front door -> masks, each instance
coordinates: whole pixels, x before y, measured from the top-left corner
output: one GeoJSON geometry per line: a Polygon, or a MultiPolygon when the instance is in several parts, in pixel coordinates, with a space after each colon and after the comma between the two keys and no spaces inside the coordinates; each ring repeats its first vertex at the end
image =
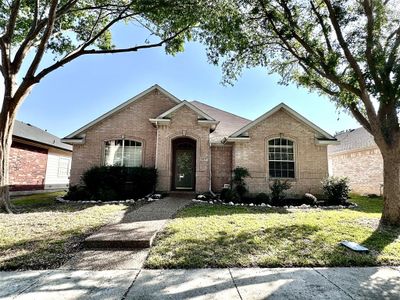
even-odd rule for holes
{"type": "Polygon", "coordinates": [[[174,168],[173,183],[174,189],[179,190],[194,190],[195,186],[195,141],[186,138],[175,141],[174,146],[174,168]]]}

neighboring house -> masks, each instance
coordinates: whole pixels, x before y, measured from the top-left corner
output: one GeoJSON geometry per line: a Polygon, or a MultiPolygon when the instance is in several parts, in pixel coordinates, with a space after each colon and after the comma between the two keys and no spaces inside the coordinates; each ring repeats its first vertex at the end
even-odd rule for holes
{"type": "Polygon", "coordinates": [[[272,179],[287,179],[294,183],[290,193],[299,195],[308,192],[320,193],[321,179],[328,175],[327,144],[336,143],[336,139],[282,103],[253,121],[232,114],[196,101],[181,101],[159,86],[155,85],[64,138],[63,142],[73,144],[73,153],[71,175],[71,185],[79,184],[82,173],[93,165],[114,165],[156,167],[159,173],[157,190],[168,191],[173,190],[220,191],[224,185],[230,183],[232,171],[235,167],[247,167],[252,177],[246,180],[251,193],[266,191],[272,179]]]}
{"type": "Polygon", "coordinates": [[[70,145],[61,142],[59,138],[37,127],[19,121],[15,121],[9,160],[9,166],[10,190],[13,194],[17,194],[23,191],[54,190],[68,187],[69,181],[69,175],[71,163],[72,149],[70,145]]]}
{"type": "Polygon", "coordinates": [[[357,129],[347,131],[337,134],[336,137],[340,144],[336,145],[332,145],[328,147],[330,174],[334,176],[344,176],[349,178],[352,191],[361,194],[382,194],[383,190],[383,159],[381,153],[374,140],[373,136],[362,127],[357,129]]]}

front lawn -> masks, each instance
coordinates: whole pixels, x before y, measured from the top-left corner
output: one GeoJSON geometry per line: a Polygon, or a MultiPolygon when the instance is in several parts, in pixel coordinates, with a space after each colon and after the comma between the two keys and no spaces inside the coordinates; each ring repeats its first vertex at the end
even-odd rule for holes
{"type": "Polygon", "coordinates": [[[270,209],[226,206],[196,205],[187,208],[180,212],[157,239],[146,264],[147,268],[193,268],[216,267],[248,267],[252,266],[269,267],[316,266],[353,266],[396,265],[400,264],[400,229],[390,228],[383,230],[377,229],[382,207],[382,198],[370,199],[363,197],[355,197],[351,200],[360,206],[356,209],[328,210],[289,211],[284,209],[270,209]],[[364,245],[370,249],[369,254],[358,254],[337,244],[343,240],[354,241],[364,245]]]}
{"type": "Polygon", "coordinates": [[[124,205],[99,205],[74,203],[68,204],[57,203],[53,200],[61,193],[46,193],[22,197],[12,200],[15,207],[15,214],[0,214],[0,270],[37,269],[57,268],[62,264],[79,249],[84,238],[90,233],[114,219],[128,207],[124,205]]]}

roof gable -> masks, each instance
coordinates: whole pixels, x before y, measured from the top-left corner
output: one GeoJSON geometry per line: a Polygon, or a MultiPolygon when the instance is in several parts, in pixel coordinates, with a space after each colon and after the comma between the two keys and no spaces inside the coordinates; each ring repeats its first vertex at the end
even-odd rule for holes
{"type": "Polygon", "coordinates": [[[321,134],[322,139],[333,140],[337,140],[333,136],[328,133],[298,113],[285,104],[281,103],[276,106],[250,123],[246,125],[234,133],[229,137],[234,138],[239,138],[250,129],[259,123],[265,120],[277,112],[282,109],[286,111],[290,115],[299,121],[311,128],[315,131],[321,134]]]}
{"type": "Polygon", "coordinates": [[[151,93],[155,90],[157,90],[165,95],[173,101],[177,103],[181,103],[182,102],[178,98],[171,94],[160,86],[156,84],[151,87],[147,89],[119,105],[113,109],[104,114],[75,131],[64,138],[65,139],[72,139],[76,137],[91,127],[105,119],[116,113],[120,111],[124,108],[128,106],[132,103],[140,99],[147,94],[151,93]]]}
{"type": "Polygon", "coordinates": [[[210,121],[217,121],[202,110],[191,103],[185,100],[179,104],[175,106],[174,107],[158,116],[157,119],[168,119],[169,116],[174,112],[178,110],[184,106],[188,107],[190,109],[196,113],[200,119],[210,121]]]}

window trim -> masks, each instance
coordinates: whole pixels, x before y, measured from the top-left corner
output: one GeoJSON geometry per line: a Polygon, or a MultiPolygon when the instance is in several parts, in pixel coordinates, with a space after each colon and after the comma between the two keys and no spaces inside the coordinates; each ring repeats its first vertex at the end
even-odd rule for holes
{"type": "MultiPolygon", "coordinates": [[[[101,153],[102,153],[101,165],[106,166],[106,159],[105,155],[106,149],[106,142],[108,142],[118,140],[123,140],[123,141],[127,140],[141,143],[141,155],[140,166],[137,167],[144,167],[145,155],[145,142],[143,139],[135,137],[129,136],[122,136],[120,135],[118,136],[106,139],[103,140],[101,153]]],[[[124,150],[125,146],[122,147],[124,153],[124,150]]],[[[123,145],[126,145],[124,141],[123,145]]]]}
{"type": "MultiPolygon", "coordinates": [[[[266,167],[267,169],[266,176],[268,180],[280,180],[297,181],[298,177],[297,158],[297,141],[293,138],[286,136],[281,135],[279,136],[273,135],[275,136],[267,137],[265,143],[266,147],[266,167]],[[270,170],[269,165],[270,161],[269,156],[270,152],[269,145],[270,140],[283,139],[293,142],[293,161],[286,160],[284,161],[277,161],[280,162],[293,162],[294,164],[294,177],[274,177],[270,176],[270,170]]],[[[277,160],[272,160],[275,161],[277,160]]]]}

